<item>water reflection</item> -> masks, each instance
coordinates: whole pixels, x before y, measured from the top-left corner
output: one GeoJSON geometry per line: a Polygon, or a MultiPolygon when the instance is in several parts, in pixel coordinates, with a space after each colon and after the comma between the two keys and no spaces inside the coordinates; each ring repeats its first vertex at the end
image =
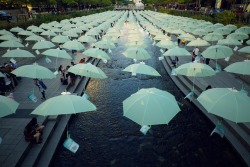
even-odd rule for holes
{"type": "MultiPolygon", "coordinates": [[[[123,116],[122,101],[138,90],[138,77],[132,77],[130,73],[120,71],[134,62],[133,60],[123,57],[122,52],[127,48],[123,46],[127,40],[123,40],[116,49],[114,49],[111,56],[112,60],[107,63],[100,62],[98,66],[105,72],[108,78],[104,80],[96,79],[91,79],[87,88],[87,91],[90,96],[90,100],[97,106],[97,111],[93,112],[85,113],[74,116],[69,126],[69,130],[72,137],[80,146],[79,150],[74,154],[65,149],[60,145],[53,161],[52,166],[113,166],[145,167],[170,166],[231,166],[245,166],[226,140],[215,135],[211,137],[209,136],[214,126],[188,101],[183,100],[184,97],[169,77],[158,58],[161,54],[160,50],[150,44],[146,49],[152,55],[152,59],[145,61],[146,64],[155,68],[163,77],[153,77],[143,75],[140,81],[140,88],[146,88],[155,87],[159,89],[168,91],[175,96],[177,100],[183,103],[182,111],[167,125],[163,125],[153,126],[149,134],[145,136],[139,132],[140,126],[123,116]]],[[[146,42],[150,42],[145,33],[146,42]]]]}

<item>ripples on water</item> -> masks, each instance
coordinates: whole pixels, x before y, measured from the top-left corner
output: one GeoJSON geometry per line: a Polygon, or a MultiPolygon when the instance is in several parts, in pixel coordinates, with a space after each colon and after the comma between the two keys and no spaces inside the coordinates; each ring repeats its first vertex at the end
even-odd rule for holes
{"type": "MultiPolygon", "coordinates": [[[[67,150],[60,144],[51,166],[65,167],[86,166],[90,166],[97,167],[101,166],[128,167],[155,167],[160,166],[164,167],[171,166],[196,167],[235,166],[239,167],[244,165],[238,156],[227,142],[226,139],[222,139],[216,134],[210,137],[210,134],[214,127],[203,114],[187,101],[183,100],[183,95],[178,89],[165,71],[162,64],[157,58],[161,54],[158,48],[148,44],[147,51],[152,55],[152,59],[145,61],[147,65],[154,67],[163,77],[153,77],[143,75],[139,81],[140,76],[132,77],[130,73],[120,71],[134,62],[130,59],[126,58],[121,54],[126,48],[123,44],[119,44],[117,48],[112,51],[112,60],[105,64],[101,61],[98,66],[110,77],[104,80],[95,79],[91,79],[87,88],[87,91],[90,96],[90,100],[97,106],[97,111],[79,114],[73,117],[69,125],[69,129],[72,139],[79,143],[80,147],[78,151],[74,154],[67,150]],[[168,125],[162,125],[152,126],[151,131],[145,136],[139,132],[140,126],[123,116],[122,101],[138,90],[139,82],[141,88],[146,88],[155,87],[172,93],[176,99],[184,104],[181,110],[168,125]]],[[[149,39],[145,36],[148,43],[149,39]]]]}

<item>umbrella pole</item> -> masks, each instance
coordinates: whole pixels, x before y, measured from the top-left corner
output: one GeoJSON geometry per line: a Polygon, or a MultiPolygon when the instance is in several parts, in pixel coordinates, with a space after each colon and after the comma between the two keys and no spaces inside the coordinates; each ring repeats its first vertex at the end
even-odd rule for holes
{"type": "Polygon", "coordinates": [[[140,89],[140,85],[141,75],[141,73],[139,77],[138,90],[140,89]]]}
{"type": "Polygon", "coordinates": [[[193,78],[193,84],[191,92],[194,92],[194,87],[195,75],[193,78]]]}

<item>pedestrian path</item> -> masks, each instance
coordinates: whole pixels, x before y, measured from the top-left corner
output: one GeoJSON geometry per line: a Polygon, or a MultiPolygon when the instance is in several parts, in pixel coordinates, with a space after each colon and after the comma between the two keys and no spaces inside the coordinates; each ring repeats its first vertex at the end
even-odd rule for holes
{"type": "MultiPolygon", "coordinates": [[[[241,156],[249,167],[250,164],[250,123],[239,123],[237,124],[233,122],[214,115],[207,112],[196,99],[205,89],[209,84],[214,88],[234,88],[241,91],[242,83],[249,96],[250,86],[246,84],[238,78],[233,74],[223,71],[218,72],[215,76],[207,77],[196,77],[194,82],[195,86],[195,92],[194,90],[195,96],[191,100],[216,126],[220,120],[222,124],[226,130],[225,136],[229,141],[235,149],[241,156]]],[[[178,76],[171,75],[171,77],[176,84],[186,96],[191,90],[193,82],[193,77],[178,76]]],[[[166,57],[163,61],[164,66],[170,75],[172,70],[173,69],[172,65],[172,61],[171,57],[166,57]]],[[[191,62],[191,57],[179,57],[179,63],[177,67],[183,64],[191,62]]],[[[215,68],[215,62],[211,60],[209,65],[213,68],[215,68]]],[[[233,55],[236,56],[238,55],[233,55]]],[[[190,99],[185,99],[188,100],[190,99]]]]}

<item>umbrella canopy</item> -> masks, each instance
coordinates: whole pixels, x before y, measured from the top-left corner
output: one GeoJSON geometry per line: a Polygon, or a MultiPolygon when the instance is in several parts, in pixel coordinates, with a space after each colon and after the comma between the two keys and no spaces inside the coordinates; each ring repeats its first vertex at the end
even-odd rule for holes
{"type": "Polygon", "coordinates": [[[130,65],[123,70],[124,71],[133,73],[132,74],[132,75],[135,74],[142,74],[156,76],[161,76],[155,69],[150,66],[144,64],[144,63],[140,63],[138,64],[134,64],[130,65]]]}
{"type": "Polygon", "coordinates": [[[14,34],[4,29],[3,29],[1,30],[0,31],[0,35],[12,35],[14,34]]]}
{"type": "Polygon", "coordinates": [[[13,41],[5,41],[1,43],[0,42],[0,47],[13,48],[25,47],[24,46],[24,45],[19,42],[15,41],[11,40],[13,41]]]}
{"type": "Polygon", "coordinates": [[[208,112],[224,118],[232,121],[237,123],[242,122],[250,122],[250,114],[249,110],[250,106],[250,98],[245,94],[238,91],[234,89],[228,88],[214,88],[203,92],[197,99],[208,112]]]}
{"type": "Polygon", "coordinates": [[[88,100],[79,96],[67,94],[66,95],[62,95],[50,98],[38,106],[31,114],[38,115],[46,116],[53,115],[60,115],[71,114],[75,114],[83,112],[93,111],[96,110],[96,106],[88,100]]]}
{"type": "Polygon", "coordinates": [[[37,35],[33,35],[29,36],[24,40],[29,41],[37,41],[46,40],[42,37],[37,35]]]}
{"type": "Polygon", "coordinates": [[[203,40],[199,38],[198,38],[194,40],[193,40],[186,45],[189,46],[195,46],[199,47],[200,45],[200,47],[205,46],[210,46],[210,44],[205,40],[203,40]]]}
{"type": "Polygon", "coordinates": [[[209,41],[217,41],[224,38],[223,35],[222,35],[218,33],[210,33],[206,35],[203,37],[204,40],[209,41]]]}
{"type": "Polygon", "coordinates": [[[191,33],[198,36],[203,36],[209,34],[207,33],[209,32],[204,29],[196,29],[191,33]]]}
{"type": "Polygon", "coordinates": [[[237,62],[232,64],[228,66],[224,69],[225,71],[233,73],[246,75],[250,75],[250,61],[248,60],[241,62],[237,62]]]}
{"type": "Polygon", "coordinates": [[[17,32],[17,33],[21,31],[23,31],[25,30],[19,27],[13,27],[15,28],[11,28],[10,31],[13,32],[17,32]]]}
{"type": "Polygon", "coordinates": [[[176,74],[179,75],[183,75],[191,77],[203,77],[215,75],[216,73],[211,67],[205,64],[200,63],[196,63],[190,62],[192,63],[186,63],[182,65],[175,69],[176,74]]]}
{"type": "Polygon", "coordinates": [[[155,88],[149,88],[147,89],[140,89],[140,90],[123,101],[123,115],[142,126],[147,125],[168,124],[173,117],[180,111],[180,109],[176,101],[175,97],[171,94],[165,91],[160,90],[155,88]]]}
{"type": "Polygon", "coordinates": [[[2,57],[11,57],[9,58],[18,57],[35,57],[33,54],[28,51],[19,49],[14,49],[16,50],[11,50],[5,53],[2,57]]]}
{"type": "Polygon", "coordinates": [[[123,51],[123,55],[124,55],[129,58],[140,60],[145,60],[151,58],[151,57],[145,49],[141,47],[130,47],[132,48],[128,48],[124,53],[123,51]]]}
{"type": "Polygon", "coordinates": [[[18,32],[18,35],[28,36],[35,35],[33,32],[29,31],[27,31],[23,30],[23,31],[18,32]]]}
{"type": "Polygon", "coordinates": [[[163,40],[161,41],[157,43],[156,42],[156,46],[160,47],[161,48],[165,48],[170,49],[176,47],[175,43],[169,40],[163,40]]]}
{"type": "Polygon", "coordinates": [[[99,68],[95,66],[90,63],[86,63],[88,64],[77,64],[69,68],[68,71],[73,73],[77,75],[84,76],[92,78],[96,78],[103,79],[107,78],[106,74],[99,68]]]}
{"type": "Polygon", "coordinates": [[[78,41],[81,42],[93,43],[96,42],[96,39],[90,36],[82,36],[78,38],[78,41]]]}
{"type": "Polygon", "coordinates": [[[73,58],[64,50],[56,49],[49,49],[41,53],[44,55],[49,56],[50,56],[58,58],[71,59],[73,58]]]}
{"type": "Polygon", "coordinates": [[[205,58],[216,59],[226,58],[231,56],[233,55],[233,51],[232,48],[226,46],[220,45],[213,45],[215,46],[211,46],[206,49],[206,50],[201,53],[205,58]]]}
{"type": "Polygon", "coordinates": [[[17,76],[30,78],[37,79],[35,78],[44,79],[51,79],[56,77],[53,72],[49,70],[49,69],[39,65],[36,63],[35,63],[31,65],[24,65],[19,67],[11,72],[12,73],[17,76]]]}
{"type": "Polygon", "coordinates": [[[15,113],[15,112],[19,105],[19,103],[18,103],[12,99],[4,96],[0,95],[0,107],[1,105],[0,114],[0,118],[11,114],[15,113]]]}
{"type": "Polygon", "coordinates": [[[176,47],[171,49],[170,49],[163,54],[165,56],[191,56],[191,54],[184,48],[176,47]]]}
{"type": "Polygon", "coordinates": [[[54,37],[51,39],[52,42],[57,43],[64,43],[70,41],[69,37],[68,36],[58,35],[54,37]]]}
{"type": "Polygon", "coordinates": [[[224,27],[222,27],[217,29],[213,32],[216,33],[218,33],[222,35],[227,35],[231,33],[231,29],[224,27]]]}
{"type": "Polygon", "coordinates": [[[227,36],[227,38],[229,38],[239,40],[244,40],[250,38],[247,36],[249,35],[241,32],[234,32],[236,33],[232,33],[227,36]]]}
{"type": "Polygon", "coordinates": [[[188,33],[184,34],[183,34],[178,37],[179,39],[187,41],[191,41],[196,39],[194,36],[188,33]]]}
{"type": "Polygon", "coordinates": [[[250,46],[246,46],[238,50],[238,52],[245,53],[250,53],[250,46]]]}
{"type": "Polygon", "coordinates": [[[242,43],[235,39],[229,38],[225,39],[222,39],[217,42],[218,45],[232,45],[237,46],[242,45],[242,43]]]}
{"type": "Polygon", "coordinates": [[[49,36],[56,36],[58,35],[54,32],[49,30],[47,31],[45,31],[40,34],[40,35],[49,36]]]}
{"type": "Polygon", "coordinates": [[[32,48],[33,49],[46,49],[51,48],[55,46],[52,42],[48,41],[39,41],[37,42],[36,42],[32,48]]]}
{"type": "Polygon", "coordinates": [[[75,40],[71,41],[68,41],[64,43],[62,47],[69,50],[77,50],[77,51],[85,49],[84,48],[84,46],[79,42],[75,40]]]}
{"type": "Polygon", "coordinates": [[[83,54],[89,57],[99,58],[98,59],[110,60],[110,59],[109,55],[105,52],[96,48],[90,48],[88,49],[81,54],[83,54]]]}
{"type": "Polygon", "coordinates": [[[19,42],[21,40],[12,35],[2,35],[4,36],[0,36],[0,40],[9,41],[15,41],[19,42]]]}
{"type": "Polygon", "coordinates": [[[246,26],[242,26],[244,27],[240,27],[239,29],[235,30],[235,32],[241,32],[246,34],[250,34],[250,27],[246,26]]]}
{"type": "Polygon", "coordinates": [[[101,40],[103,41],[96,42],[94,45],[95,47],[103,49],[114,49],[115,48],[115,44],[113,42],[105,40],[101,40]]]}

